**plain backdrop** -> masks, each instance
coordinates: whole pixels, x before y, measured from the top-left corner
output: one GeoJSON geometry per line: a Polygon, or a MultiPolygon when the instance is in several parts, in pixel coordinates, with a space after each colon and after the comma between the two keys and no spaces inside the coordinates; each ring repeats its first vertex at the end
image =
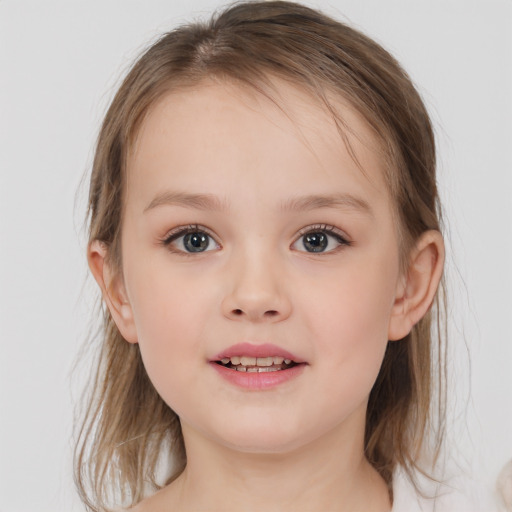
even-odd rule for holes
{"type": "MultiPolygon", "coordinates": [[[[91,162],[93,145],[101,119],[119,81],[135,56],[160,33],[189,19],[202,18],[221,4],[216,0],[61,0],[0,0],[0,512],[68,512],[83,509],[74,493],[71,469],[71,437],[74,409],[88,369],[73,373],[73,364],[88,333],[96,289],[87,278],[83,224],[86,185],[79,185],[91,162]]],[[[439,147],[439,177],[447,220],[449,285],[451,289],[450,322],[451,415],[449,446],[458,454],[461,465],[491,490],[500,467],[512,456],[512,334],[508,323],[512,316],[512,8],[511,0],[320,0],[308,3],[360,28],[388,48],[407,69],[428,105],[434,121],[439,147]]]]}

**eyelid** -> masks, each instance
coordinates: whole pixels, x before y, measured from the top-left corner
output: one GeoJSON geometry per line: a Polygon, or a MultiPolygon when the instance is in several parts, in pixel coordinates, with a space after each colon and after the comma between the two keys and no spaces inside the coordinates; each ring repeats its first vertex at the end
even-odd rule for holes
{"type": "MultiPolygon", "coordinates": [[[[161,244],[167,247],[170,247],[172,242],[189,233],[203,232],[209,236],[220,249],[221,246],[216,237],[209,228],[199,224],[188,224],[190,225],[178,226],[168,231],[160,241],[161,244]]],[[[309,233],[319,232],[323,232],[337,239],[341,247],[342,246],[350,246],[352,243],[344,232],[335,226],[323,223],[325,224],[316,224],[307,226],[300,229],[297,236],[292,244],[292,246],[296,244],[300,239],[300,238],[309,233]]],[[[189,255],[190,254],[180,250],[176,250],[177,253],[189,255]]],[[[327,253],[333,252],[334,250],[327,251],[327,253]]],[[[325,252],[317,254],[327,254],[325,252]]]]}
{"type": "Polygon", "coordinates": [[[191,224],[187,225],[184,225],[173,228],[167,232],[162,239],[162,243],[168,243],[178,237],[185,234],[195,232],[204,232],[213,238],[215,238],[209,229],[204,226],[197,224],[191,224]]]}
{"type": "MultiPolygon", "coordinates": [[[[160,239],[161,244],[169,248],[172,242],[185,235],[191,233],[199,232],[203,232],[209,236],[220,249],[221,246],[219,242],[218,243],[217,237],[213,234],[211,230],[206,227],[202,225],[196,224],[189,224],[191,225],[178,226],[174,228],[167,232],[161,240],[160,239]]],[[[177,253],[190,254],[179,250],[176,250],[177,253]]]]}
{"type": "Polygon", "coordinates": [[[302,228],[298,231],[299,235],[297,238],[311,232],[320,231],[326,232],[337,236],[345,241],[345,242],[349,243],[348,236],[342,230],[333,225],[322,223],[311,225],[302,228]]]}
{"type": "MultiPolygon", "coordinates": [[[[327,234],[336,238],[340,245],[340,247],[352,245],[352,242],[346,234],[346,233],[341,230],[334,225],[324,224],[315,224],[300,229],[297,236],[293,242],[292,246],[296,244],[300,239],[300,238],[309,233],[322,232],[327,234]]],[[[328,251],[315,253],[319,255],[331,253],[335,251],[335,249],[328,251]]],[[[306,251],[299,251],[302,252],[308,252],[306,251]]]]}

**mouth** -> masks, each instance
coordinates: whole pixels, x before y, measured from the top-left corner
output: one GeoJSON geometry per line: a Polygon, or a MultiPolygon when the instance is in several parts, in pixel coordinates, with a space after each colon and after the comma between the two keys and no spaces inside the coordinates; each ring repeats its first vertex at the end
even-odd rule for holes
{"type": "Polygon", "coordinates": [[[289,369],[299,364],[292,360],[281,356],[254,357],[250,356],[234,356],[230,357],[226,357],[214,362],[217,364],[225,368],[239,372],[256,373],[275,372],[289,369]]]}
{"type": "Polygon", "coordinates": [[[255,391],[269,390],[298,378],[303,372],[308,363],[299,357],[275,345],[266,344],[240,343],[225,350],[209,360],[210,365],[217,370],[218,375],[231,384],[243,389],[255,391]]]}

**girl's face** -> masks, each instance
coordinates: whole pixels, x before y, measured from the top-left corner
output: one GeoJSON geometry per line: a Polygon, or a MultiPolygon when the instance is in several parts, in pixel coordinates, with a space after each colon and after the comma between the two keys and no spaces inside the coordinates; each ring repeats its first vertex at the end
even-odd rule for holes
{"type": "Polygon", "coordinates": [[[396,226],[375,139],[361,118],[348,106],[339,105],[351,131],[350,144],[364,172],[358,167],[329,116],[307,96],[288,84],[279,83],[283,109],[261,96],[234,85],[211,83],[168,95],[152,108],[142,127],[128,163],[122,242],[122,293],[126,296],[127,322],[121,329],[128,341],[138,342],[149,377],[166,403],[180,416],[185,435],[193,431],[227,447],[254,452],[281,452],[301,447],[333,432],[362,443],[367,399],[382,361],[398,296],[402,293],[396,226]]]}

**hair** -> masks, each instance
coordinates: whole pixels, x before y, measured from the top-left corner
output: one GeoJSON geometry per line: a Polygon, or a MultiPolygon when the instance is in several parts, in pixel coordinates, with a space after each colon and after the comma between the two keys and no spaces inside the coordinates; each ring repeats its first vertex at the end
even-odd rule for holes
{"type": "MultiPolygon", "coordinates": [[[[206,21],[185,25],[167,33],[142,54],[130,70],[109,107],[99,134],[91,174],[88,211],[89,241],[98,240],[107,245],[109,265],[118,273],[122,269],[120,246],[126,164],[139,129],[151,107],[168,92],[202,84],[207,79],[233,82],[254,89],[279,103],[272,94],[272,79],[286,80],[305,91],[331,114],[346,145],[348,130],[336,105],[335,98],[344,100],[363,117],[379,142],[397,220],[403,269],[407,269],[408,255],[418,237],[427,230],[440,230],[440,208],[436,183],[436,157],[433,131],[426,108],[407,74],[387,51],[360,32],[317,11],[295,3],[278,0],[236,3],[206,21]]],[[[125,342],[107,309],[103,306],[103,325],[97,366],[79,430],[75,454],[75,478],[82,500],[92,511],[109,510],[107,502],[117,491],[133,505],[140,501],[149,487],[153,491],[173,481],[184,470],[186,459],[179,418],[157,393],[145,372],[138,345],[125,342]],[[158,477],[162,461],[172,461],[163,478],[158,477]]],[[[370,394],[365,427],[365,456],[386,482],[392,499],[392,475],[397,466],[404,468],[414,483],[414,472],[429,473],[419,461],[426,452],[434,462],[438,458],[444,434],[446,366],[444,356],[446,349],[442,313],[446,308],[443,282],[431,310],[404,339],[388,343],[380,372],[370,394]]]]}

